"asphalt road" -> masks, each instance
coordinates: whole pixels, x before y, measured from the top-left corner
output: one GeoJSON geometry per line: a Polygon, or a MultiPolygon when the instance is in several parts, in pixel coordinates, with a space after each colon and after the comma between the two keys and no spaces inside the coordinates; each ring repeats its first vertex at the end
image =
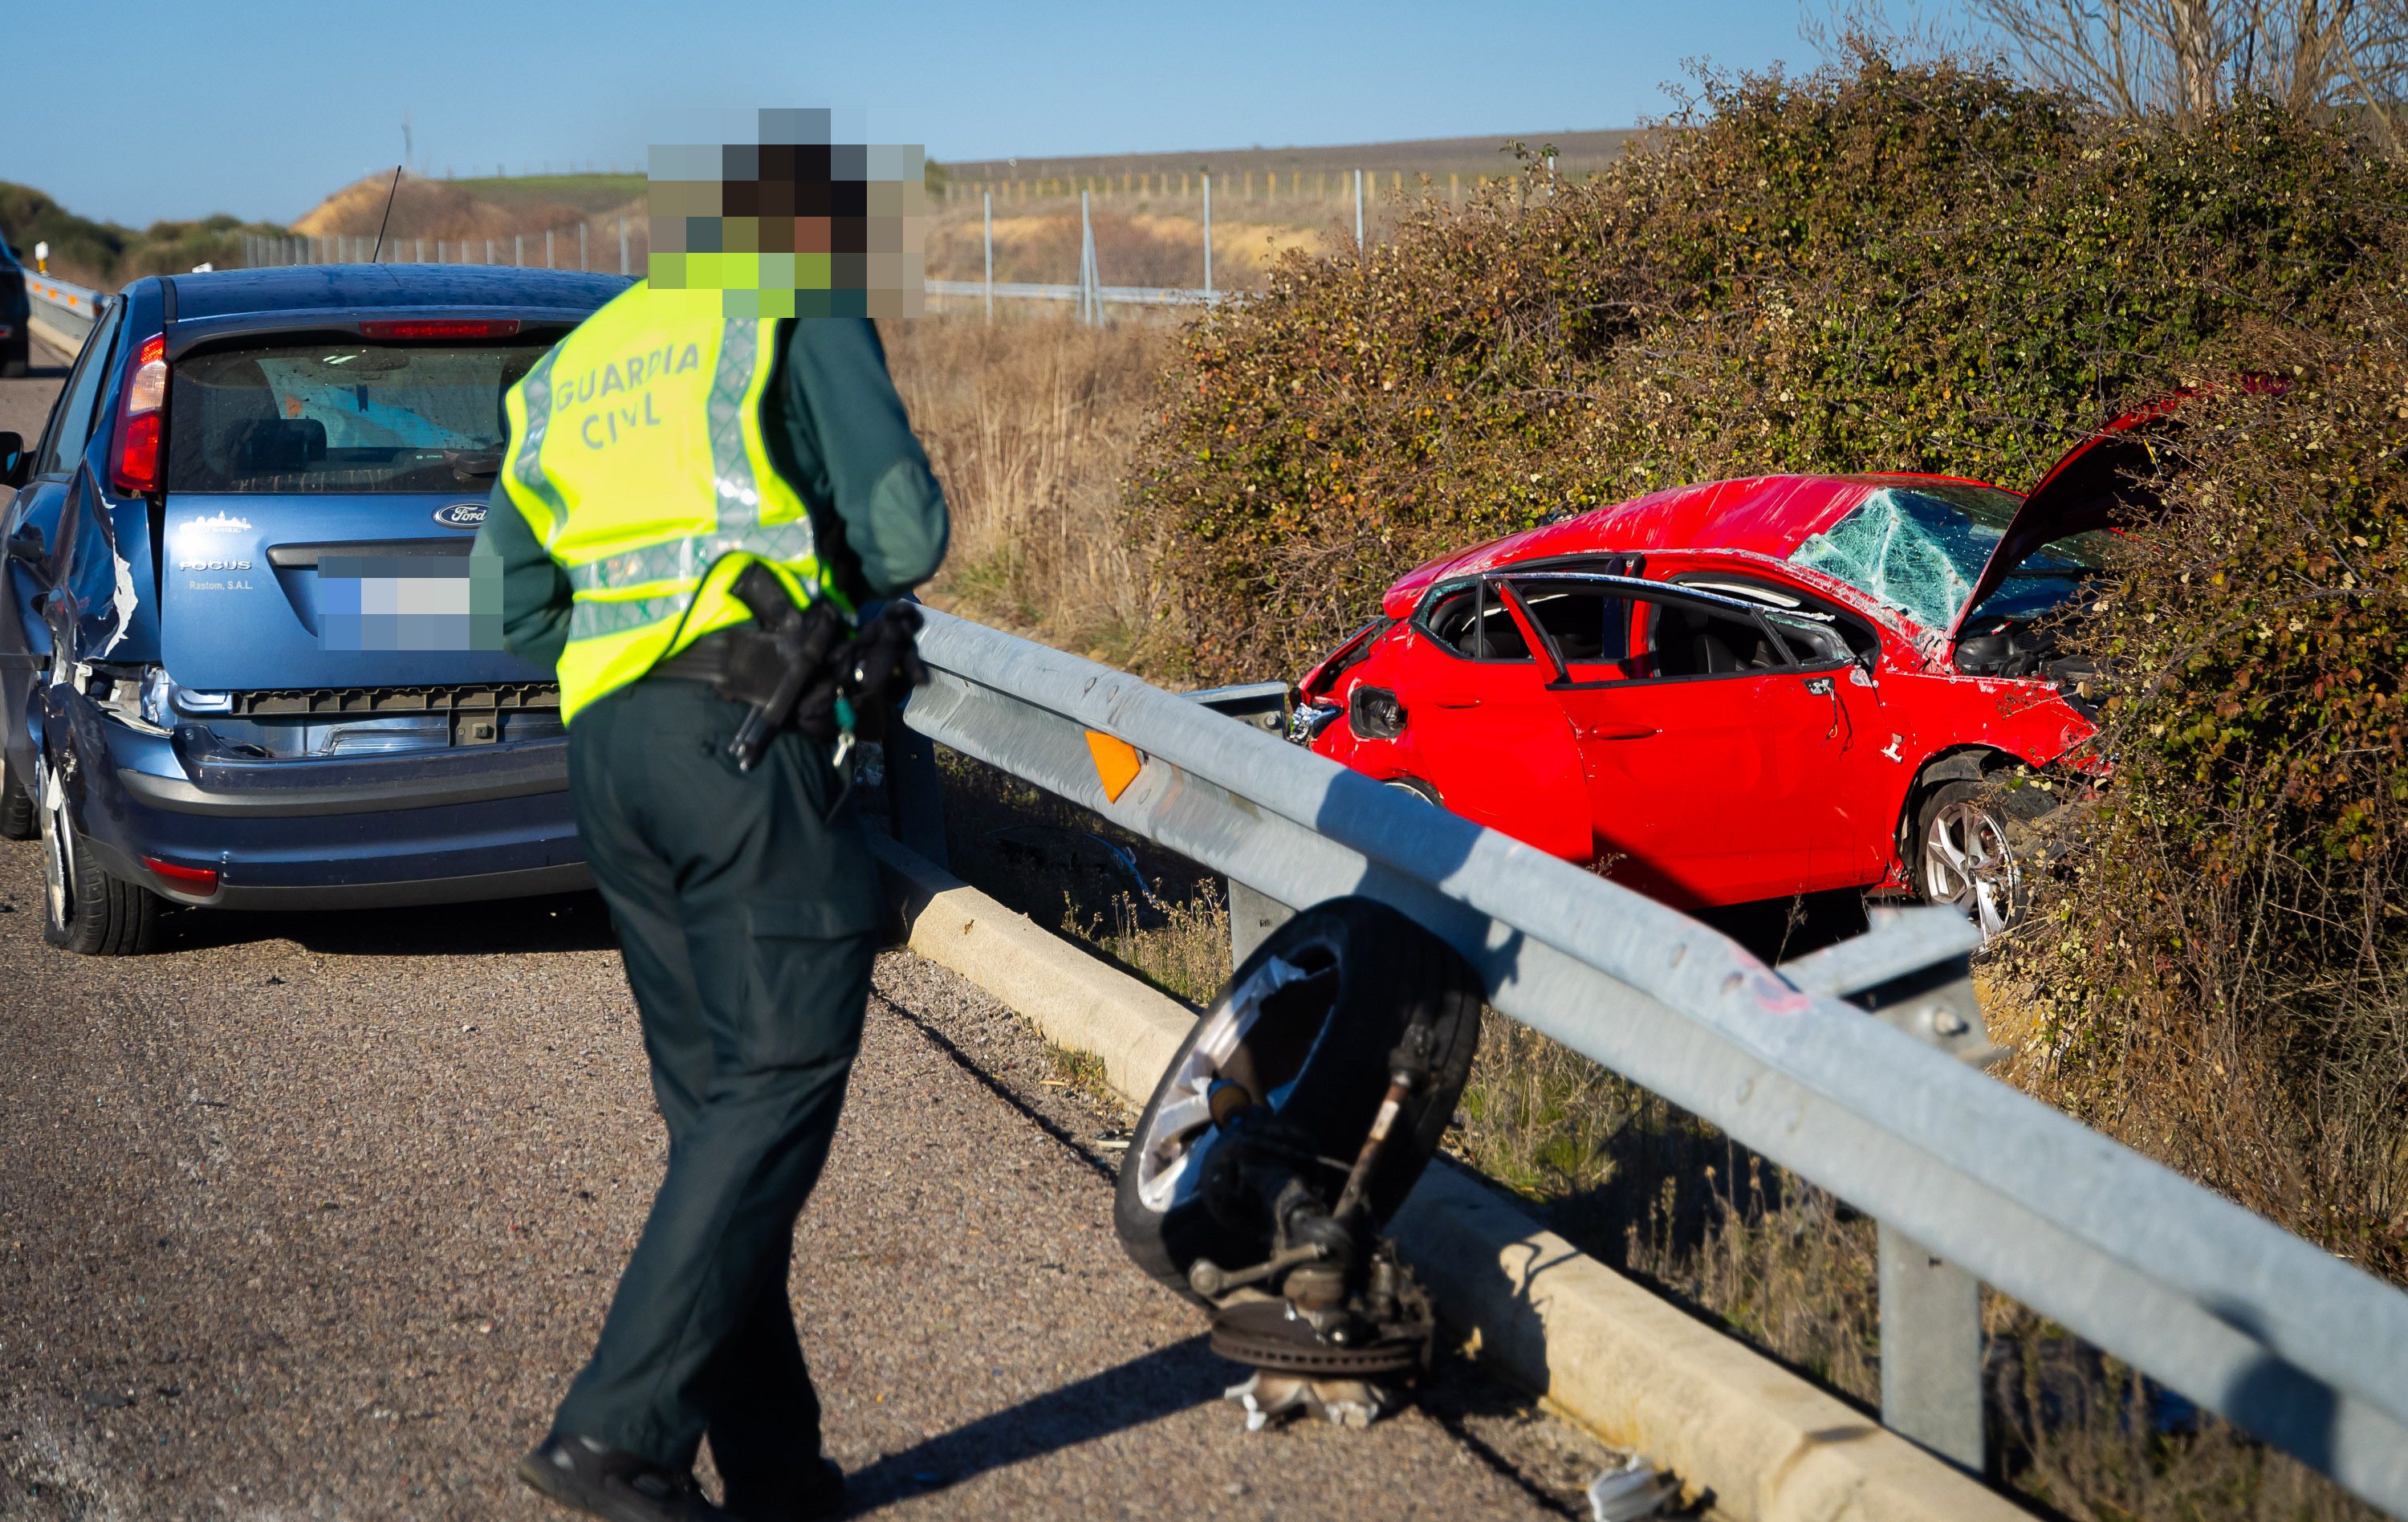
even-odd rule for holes
{"type": "Polygon", "coordinates": [[[16,380],[0,379],[0,430],[21,433],[29,447],[36,440],[53,400],[64,378],[67,360],[37,337],[31,344],[29,375],[16,380]]]}
{"type": "MultiPolygon", "coordinates": [[[[665,1160],[632,1008],[598,902],[587,897],[452,909],[309,915],[174,914],[161,954],[130,961],[73,958],[41,944],[38,847],[0,841],[0,1517],[537,1517],[552,1514],[509,1476],[588,1347],[665,1160]]],[[[792,1293],[826,1402],[826,1436],[865,1512],[944,1515],[1444,1517],[1562,1515],[1609,1456],[1458,1361],[1448,1361],[1424,1406],[1361,1434],[1307,1426],[1250,1436],[1219,1394],[1240,1374],[1206,1350],[1200,1315],[1125,1264],[1109,1225],[1115,1115],[1067,1087],[1034,1032],[951,973],[900,952],[882,959],[864,1050],[828,1171],[800,1228],[792,1293]]],[[[31,386],[0,381],[0,426],[36,432],[31,386]]]]}

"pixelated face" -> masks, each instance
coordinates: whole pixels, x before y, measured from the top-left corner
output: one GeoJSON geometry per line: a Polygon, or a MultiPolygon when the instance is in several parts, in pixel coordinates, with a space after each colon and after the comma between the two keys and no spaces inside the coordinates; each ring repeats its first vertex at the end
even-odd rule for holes
{"type": "Polygon", "coordinates": [[[924,151],[921,146],[833,143],[829,110],[764,110],[758,144],[656,145],[650,151],[651,289],[719,290],[727,317],[914,316],[923,309],[924,288],[924,151]]]}

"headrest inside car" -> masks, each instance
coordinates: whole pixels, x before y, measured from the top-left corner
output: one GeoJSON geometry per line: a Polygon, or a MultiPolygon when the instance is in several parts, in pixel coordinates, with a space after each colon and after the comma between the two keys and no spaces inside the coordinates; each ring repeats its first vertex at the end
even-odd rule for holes
{"type": "Polygon", "coordinates": [[[309,463],[326,458],[327,449],[324,424],[315,419],[259,419],[245,424],[235,452],[238,470],[252,474],[285,472],[302,469],[309,463]]]}

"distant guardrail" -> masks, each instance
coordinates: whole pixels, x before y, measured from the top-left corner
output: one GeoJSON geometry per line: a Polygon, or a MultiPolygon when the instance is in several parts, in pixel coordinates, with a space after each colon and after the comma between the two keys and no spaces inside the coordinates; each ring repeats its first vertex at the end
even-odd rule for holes
{"type": "Polygon", "coordinates": [[[24,276],[32,309],[30,324],[38,336],[71,355],[78,352],[109,299],[105,294],[29,271],[24,276]]]}

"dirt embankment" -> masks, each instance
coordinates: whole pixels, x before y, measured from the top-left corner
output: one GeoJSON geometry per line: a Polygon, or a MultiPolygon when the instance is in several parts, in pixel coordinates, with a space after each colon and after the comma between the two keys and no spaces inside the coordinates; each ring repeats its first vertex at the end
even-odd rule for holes
{"type": "MultiPolygon", "coordinates": [[[[390,191],[393,203],[387,237],[454,239],[503,237],[574,226],[589,218],[575,206],[541,201],[505,207],[452,185],[404,172],[396,186],[390,173],[371,175],[334,194],[292,224],[295,232],[308,237],[372,237],[379,231],[390,191]]],[[[642,217],[640,200],[624,209],[628,216],[642,217]]]]}

